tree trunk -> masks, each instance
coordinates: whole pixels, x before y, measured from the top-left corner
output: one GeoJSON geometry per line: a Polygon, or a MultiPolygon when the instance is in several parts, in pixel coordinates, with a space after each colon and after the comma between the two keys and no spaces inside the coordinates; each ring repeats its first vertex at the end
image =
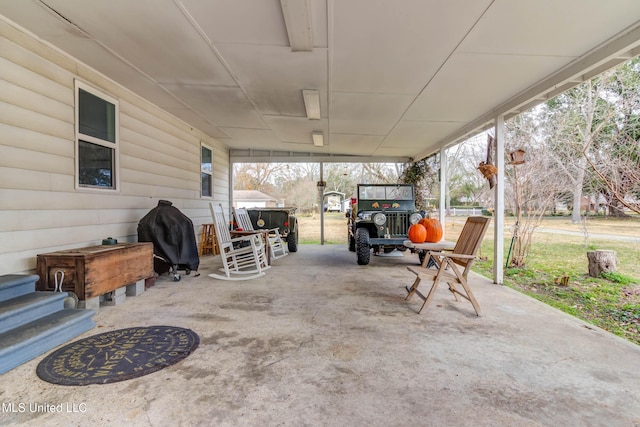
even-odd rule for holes
{"type": "MultiPolygon", "coordinates": [[[[573,199],[572,214],[571,223],[577,224],[581,222],[581,212],[582,190],[584,179],[584,168],[581,167],[577,169],[577,175],[575,178],[575,185],[573,191],[573,199]]],[[[585,162],[581,161],[579,165],[581,166],[585,162]]]]}
{"type": "Polygon", "coordinates": [[[617,272],[617,259],[615,251],[607,250],[596,250],[587,252],[589,276],[592,277],[599,277],[602,272],[617,272]]]}
{"type": "Polygon", "coordinates": [[[450,215],[451,211],[451,200],[450,191],[448,190],[446,190],[445,197],[445,211],[447,215],[450,215]]]}
{"type": "Polygon", "coordinates": [[[609,214],[611,217],[618,218],[624,218],[628,216],[623,210],[620,206],[619,202],[613,200],[609,206],[609,214]]]}

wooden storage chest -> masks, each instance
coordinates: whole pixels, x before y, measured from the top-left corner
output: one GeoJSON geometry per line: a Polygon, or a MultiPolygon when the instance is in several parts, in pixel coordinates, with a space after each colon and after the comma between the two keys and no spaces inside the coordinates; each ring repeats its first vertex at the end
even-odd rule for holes
{"type": "Polygon", "coordinates": [[[74,292],[80,300],[87,300],[113,291],[123,286],[154,276],[153,263],[153,243],[122,243],[111,245],[104,245],[59,251],[37,255],[37,273],[40,278],[36,285],[38,291],[53,291],[55,287],[55,274],[60,269],[64,274],[62,290],[74,292]]]}

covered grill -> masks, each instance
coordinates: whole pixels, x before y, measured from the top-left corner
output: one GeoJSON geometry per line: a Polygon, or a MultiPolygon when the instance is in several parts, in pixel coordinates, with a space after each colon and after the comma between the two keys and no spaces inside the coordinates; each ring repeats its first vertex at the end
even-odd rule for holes
{"type": "Polygon", "coordinates": [[[172,206],[172,202],[165,200],[160,200],[157,206],[144,216],[139,222],[137,230],[139,242],[152,242],[154,247],[154,268],[156,273],[160,274],[170,271],[174,277],[177,282],[181,277],[177,270],[185,270],[187,275],[193,270],[197,271],[199,266],[198,250],[192,221],[179,210],[172,206]]]}

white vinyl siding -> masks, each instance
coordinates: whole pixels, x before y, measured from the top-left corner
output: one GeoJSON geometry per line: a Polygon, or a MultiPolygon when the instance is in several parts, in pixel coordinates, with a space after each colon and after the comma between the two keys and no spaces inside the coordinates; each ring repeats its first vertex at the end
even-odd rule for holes
{"type": "Polygon", "coordinates": [[[137,225],[140,219],[162,199],[169,200],[194,222],[196,234],[200,232],[200,225],[211,221],[208,203],[212,200],[228,207],[229,191],[229,151],[223,144],[171,115],[79,62],[0,19],[0,274],[33,273],[36,263],[36,255],[57,250],[100,244],[103,238],[112,237],[122,242],[137,242],[137,225]],[[119,102],[119,191],[88,191],[75,189],[75,84],[76,79],[119,102]],[[201,147],[202,142],[212,149],[213,165],[213,198],[208,200],[200,197],[201,147]]]}

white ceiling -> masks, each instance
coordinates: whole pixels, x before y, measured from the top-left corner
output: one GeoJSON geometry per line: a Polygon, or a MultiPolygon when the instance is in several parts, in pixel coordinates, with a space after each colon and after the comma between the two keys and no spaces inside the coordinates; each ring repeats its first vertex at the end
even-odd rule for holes
{"type": "Polygon", "coordinates": [[[228,145],[237,160],[246,155],[298,158],[306,153],[317,158],[362,155],[377,159],[421,158],[488,126],[497,115],[511,116],[579,82],[640,53],[640,0],[293,0],[296,4],[307,2],[312,43],[310,51],[294,51],[290,45],[281,0],[0,0],[0,13],[11,20],[178,117],[228,145]],[[321,120],[307,119],[301,90],[314,88],[320,92],[321,120]],[[325,146],[315,147],[311,138],[312,131],[323,131],[325,146]]]}

